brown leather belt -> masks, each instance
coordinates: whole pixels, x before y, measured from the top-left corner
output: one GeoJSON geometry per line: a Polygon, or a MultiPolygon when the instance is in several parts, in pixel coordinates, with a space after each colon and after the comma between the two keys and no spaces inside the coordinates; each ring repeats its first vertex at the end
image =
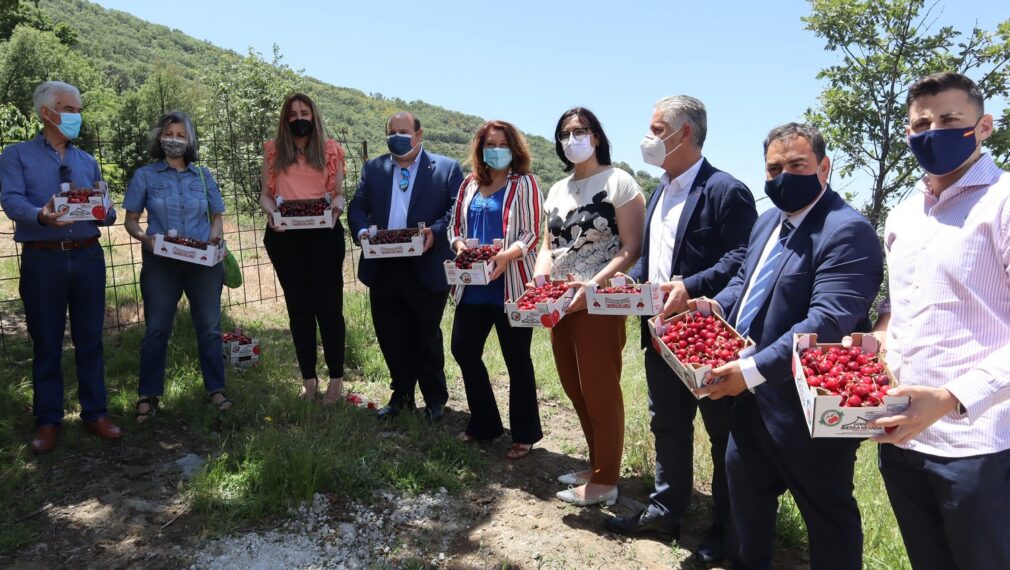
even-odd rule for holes
{"type": "Polygon", "coordinates": [[[71,240],[58,242],[54,241],[44,241],[24,242],[21,244],[23,248],[28,249],[61,250],[73,250],[80,249],[96,245],[99,241],[99,237],[91,237],[93,238],[75,241],[71,240]]]}

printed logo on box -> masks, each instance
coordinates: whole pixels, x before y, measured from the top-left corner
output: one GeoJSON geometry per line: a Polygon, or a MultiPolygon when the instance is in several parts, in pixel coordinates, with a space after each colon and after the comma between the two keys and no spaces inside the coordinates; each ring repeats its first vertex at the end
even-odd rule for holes
{"type": "Polygon", "coordinates": [[[857,432],[861,432],[873,431],[868,425],[869,419],[859,416],[853,421],[840,427],[842,431],[857,432]]]}
{"type": "Polygon", "coordinates": [[[839,424],[843,420],[844,416],[842,412],[835,410],[828,410],[822,414],[819,421],[823,425],[833,427],[839,424]]]}
{"type": "Polygon", "coordinates": [[[195,250],[176,247],[172,247],[171,254],[191,259],[195,259],[196,255],[195,250]]]}
{"type": "Polygon", "coordinates": [[[631,298],[618,298],[620,299],[605,298],[605,302],[606,308],[611,309],[631,309],[631,298]]]}

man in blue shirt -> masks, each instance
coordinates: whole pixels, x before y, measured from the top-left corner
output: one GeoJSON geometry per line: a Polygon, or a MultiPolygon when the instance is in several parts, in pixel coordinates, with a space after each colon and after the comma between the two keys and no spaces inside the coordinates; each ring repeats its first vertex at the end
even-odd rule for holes
{"type": "Polygon", "coordinates": [[[86,429],[104,439],[119,439],[123,432],[107,418],[102,337],[105,307],[105,260],[99,241],[99,225],[108,226],[115,222],[116,213],[110,206],[103,221],[66,221],[55,211],[53,198],[63,182],[79,188],[93,188],[102,177],[96,159],[71,143],[79,135],[81,100],[78,89],[64,82],[50,81],[37,86],[33,99],[34,106],[44,130],[32,140],[7,147],[0,156],[0,204],[7,216],[15,222],[14,240],[21,244],[21,275],[19,287],[33,349],[33,410],[38,431],[30,446],[35,453],[46,453],[55,448],[64,412],[63,405],[62,348],[68,308],[70,317],[82,418],[86,429]]]}

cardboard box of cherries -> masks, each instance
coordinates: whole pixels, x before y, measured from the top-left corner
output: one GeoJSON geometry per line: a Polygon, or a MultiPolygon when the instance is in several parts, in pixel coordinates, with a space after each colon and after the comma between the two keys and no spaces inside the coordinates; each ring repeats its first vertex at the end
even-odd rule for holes
{"type": "Polygon", "coordinates": [[[379,230],[376,225],[369,226],[368,234],[361,237],[361,244],[363,259],[373,259],[420,256],[424,251],[424,236],[422,231],[426,225],[422,222],[415,228],[411,228],[387,230],[379,230]]]}
{"type": "Polygon", "coordinates": [[[491,259],[503,248],[503,240],[499,239],[493,240],[492,244],[479,245],[478,240],[468,238],[465,242],[465,248],[451,261],[445,261],[444,266],[447,282],[451,285],[487,285],[491,281],[490,276],[496,265],[491,259]]]}
{"type": "Polygon", "coordinates": [[[570,288],[567,281],[556,280],[552,281],[543,276],[537,276],[533,283],[535,288],[526,290],[518,299],[505,303],[505,311],[509,318],[510,325],[514,327],[541,327],[552,328],[563,318],[576,292],[576,288],[570,288]]]}
{"type": "MultiPolygon", "coordinates": [[[[663,295],[659,284],[647,283],[637,284],[630,277],[618,276],[609,280],[608,287],[598,287],[595,283],[591,283],[587,286],[586,295],[587,308],[590,314],[613,315],[629,315],[652,316],[661,312],[663,308],[663,295]]],[[[679,276],[672,279],[680,280],[679,276]]]]}
{"type": "Polygon", "coordinates": [[[178,236],[176,230],[169,230],[167,234],[156,234],[153,253],[159,256],[166,257],[205,266],[213,266],[221,262],[227,254],[225,239],[215,245],[199,240],[178,236]]]}
{"type": "MultiPolygon", "coordinates": [[[[333,198],[328,192],[323,198],[302,200],[285,200],[279,196],[275,199],[276,207],[272,215],[273,225],[286,231],[291,230],[334,228],[334,217],[331,210],[333,198]]],[[[337,199],[338,207],[342,206],[342,197],[337,199]]]]}
{"type": "Polygon", "coordinates": [[[869,334],[853,333],[851,337],[851,345],[835,344],[817,344],[817,334],[798,334],[794,335],[793,366],[794,379],[811,437],[862,438],[885,434],[884,428],[872,428],[867,425],[871,420],[900,413],[909,407],[910,398],[887,395],[888,391],[896,385],[896,380],[887,365],[877,337],[869,334]]]}
{"type": "Polygon", "coordinates": [[[689,301],[688,310],[666,320],[661,313],[649,320],[654,349],[658,351],[680,380],[691,390],[719,382],[719,378],[706,378],[712,369],[754,353],[754,344],[752,340],[743,337],[719,315],[713,307],[714,302],[703,297],[689,301]]]}
{"type": "Polygon", "coordinates": [[[223,355],[232,367],[239,369],[247,369],[253,366],[258,362],[260,354],[260,344],[258,339],[250,337],[241,328],[237,328],[232,331],[222,333],[223,355]]]}
{"type": "Polygon", "coordinates": [[[53,197],[54,210],[63,214],[61,221],[103,221],[110,207],[110,200],[107,184],[103,181],[95,182],[95,188],[77,188],[68,183],[61,183],[60,192],[53,197]]]}

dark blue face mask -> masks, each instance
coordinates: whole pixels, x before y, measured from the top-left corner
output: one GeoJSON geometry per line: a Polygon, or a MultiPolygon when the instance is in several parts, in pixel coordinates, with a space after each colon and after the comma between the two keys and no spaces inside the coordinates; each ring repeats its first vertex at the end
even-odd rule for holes
{"type": "Polygon", "coordinates": [[[780,210],[787,213],[793,213],[801,210],[814,201],[823,189],[822,185],[816,173],[807,175],[795,174],[784,172],[765,183],[765,192],[775,206],[780,210]]]}
{"type": "Polygon", "coordinates": [[[387,146],[391,153],[396,156],[403,156],[409,154],[413,148],[412,143],[412,136],[405,134],[395,134],[387,136],[387,146]]]}
{"type": "Polygon", "coordinates": [[[954,171],[966,162],[974,152],[978,145],[975,135],[975,129],[981,117],[971,129],[965,127],[930,130],[908,137],[908,144],[912,153],[925,171],[936,176],[944,175],[954,171]]]}

